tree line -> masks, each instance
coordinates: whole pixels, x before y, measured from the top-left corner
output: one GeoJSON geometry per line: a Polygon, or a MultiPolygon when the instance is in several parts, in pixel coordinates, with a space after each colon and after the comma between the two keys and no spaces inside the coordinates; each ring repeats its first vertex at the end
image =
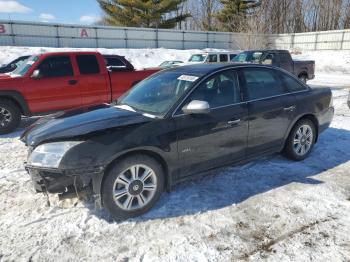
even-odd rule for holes
{"type": "Polygon", "coordinates": [[[103,19],[99,24],[119,26],[154,28],[172,28],[190,30],[225,31],[232,32],[265,33],[291,33],[345,29],[350,28],[350,0],[96,0],[103,11],[103,19]]]}

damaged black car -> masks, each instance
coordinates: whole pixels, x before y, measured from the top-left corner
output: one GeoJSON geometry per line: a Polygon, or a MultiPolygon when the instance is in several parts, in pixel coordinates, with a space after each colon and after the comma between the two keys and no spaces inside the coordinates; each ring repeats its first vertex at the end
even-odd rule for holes
{"type": "Polygon", "coordinates": [[[303,160],[311,153],[320,133],[330,125],[334,113],[331,89],[312,89],[287,72],[280,69],[261,65],[230,64],[230,65],[211,64],[179,67],[160,72],[139,83],[114,104],[74,110],[60,113],[41,119],[26,130],[21,138],[29,148],[28,160],[25,167],[32,179],[37,192],[58,193],[61,197],[74,196],[83,192],[89,192],[97,205],[105,207],[117,221],[140,215],[148,211],[156,202],[164,190],[170,190],[177,183],[209,170],[231,164],[238,163],[271,153],[281,152],[290,159],[303,160]]]}

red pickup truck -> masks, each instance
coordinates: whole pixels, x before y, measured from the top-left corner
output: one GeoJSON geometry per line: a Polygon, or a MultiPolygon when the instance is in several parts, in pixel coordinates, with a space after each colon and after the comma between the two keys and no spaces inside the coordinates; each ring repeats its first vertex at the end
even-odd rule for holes
{"type": "Polygon", "coordinates": [[[135,84],[161,69],[157,69],[135,70],[131,64],[123,57],[112,55],[108,55],[104,56],[96,52],[60,52],[58,53],[48,53],[32,56],[23,64],[11,73],[0,75],[0,134],[9,133],[19,126],[22,114],[23,116],[41,115],[56,111],[95,105],[112,102],[135,84]]]}

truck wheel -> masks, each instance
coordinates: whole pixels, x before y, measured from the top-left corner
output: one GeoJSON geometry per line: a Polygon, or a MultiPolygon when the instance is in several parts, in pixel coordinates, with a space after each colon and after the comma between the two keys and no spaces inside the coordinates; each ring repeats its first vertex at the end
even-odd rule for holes
{"type": "Polygon", "coordinates": [[[21,120],[21,112],[17,105],[13,102],[9,100],[5,99],[0,99],[0,134],[6,134],[11,132],[16,129],[19,125],[21,120]]]}
{"type": "Polygon", "coordinates": [[[302,82],[306,84],[307,82],[307,76],[305,75],[300,75],[299,78],[302,82]]]}
{"type": "Polygon", "coordinates": [[[116,163],[107,174],[102,186],[102,196],[103,204],[113,217],[117,221],[123,220],[143,214],[153,207],[159,198],[164,188],[164,174],[162,166],[152,158],[145,155],[134,155],[116,163]]]}
{"type": "Polygon", "coordinates": [[[286,157],[296,161],[300,161],[306,158],[310,154],[315,143],[316,135],[316,130],[314,124],[311,120],[307,119],[302,119],[296,123],[289,135],[283,152],[286,157]]]}

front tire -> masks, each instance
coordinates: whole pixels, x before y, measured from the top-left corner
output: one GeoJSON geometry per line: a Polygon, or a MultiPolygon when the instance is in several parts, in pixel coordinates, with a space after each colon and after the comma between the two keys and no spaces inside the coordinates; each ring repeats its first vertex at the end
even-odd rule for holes
{"type": "Polygon", "coordinates": [[[13,102],[9,100],[5,99],[0,99],[0,135],[9,133],[13,131],[19,126],[21,119],[21,112],[17,105],[13,102]]]}
{"type": "Polygon", "coordinates": [[[316,140],[316,129],[314,124],[311,120],[307,119],[302,119],[296,123],[291,132],[288,138],[283,152],[286,157],[294,160],[299,161],[303,160],[308,157],[312,150],[316,140]]]}
{"type": "Polygon", "coordinates": [[[102,194],[103,204],[113,217],[114,219],[118,221],[141,215],[145,213],[154,206],[163,191],[164,185],[164,174],[162,166],[154,159],[145,155],[134,155],[117,162],[110,170],[107,174],[102,186],[102,194]]]}

